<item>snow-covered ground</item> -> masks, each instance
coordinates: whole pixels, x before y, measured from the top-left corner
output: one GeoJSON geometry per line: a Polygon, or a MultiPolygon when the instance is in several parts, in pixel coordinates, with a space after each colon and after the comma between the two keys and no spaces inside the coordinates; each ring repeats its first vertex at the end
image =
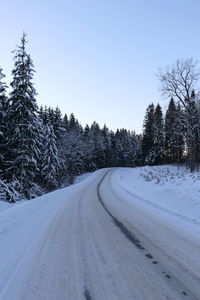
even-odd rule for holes
{"type": "Polygon", "coordinates": [[[75,177],[74,182],[74,184],[80,183],[81,182],[88,178],[92,173],[85,173],[81,175],[75,177]]]}
{"type": "MultiPolygon", "coordinates": [[[[30,203],[30,201],[26,201],[26,200],[19,201],[15,203],[9,203],[5,201],[1,201],[1,198],[0,201],[0,212],[6,209],[12,208],[18,206],[19,204],[21,208],[22,207],[24,203],[30,203]]],[[[88,178],[92,173],[86,173],[75,177],[74,182],[74,184],[80,183],[88,178]]],[[[46,194],[48,195],[45,195],[41,197],[38,198],[41,199],[44,197],[47,198],[50,198],[48,197],[52,195],[50,194],[46,194]]],[[[32,200],[36,200],[38,199],[34,199],[32,200]]]]}
{"type": "Polygon", "coordinates": [[[0,299],[5,300],[62,300],[66,299],[75,300],[93,299],[100,300],[133,300],[198,299],[200,294],[200,204],[199,196],[200,184],[199,173],[191,174],[182,169],[178,171],[176,167],[168,166],[155,167],[103,169],[89,175],[81,176],[83,180],[79,183],[34,199],[15,204],[0,203],[0,299]]]}
{"type": "Polygon", "coordinates": [[[116,175],[119,184],[128,191],[140,197],[142,203],[148,204],[161,211],[167,216],[172,215],[192,224],[196,225],[200,225],[200,173],[198,172],[192,173],[186,170],[185,167],[181,167],[179,171],[176,166],[167,166],[146,167],[130,169],[120,169],[116,175]]]}
{"type": "Polygon", "coordinates": [[[3,201],[0,200],[0,212],[5,209],[11,208],[14,206],[12,204],[7,202],[3,201]]]}

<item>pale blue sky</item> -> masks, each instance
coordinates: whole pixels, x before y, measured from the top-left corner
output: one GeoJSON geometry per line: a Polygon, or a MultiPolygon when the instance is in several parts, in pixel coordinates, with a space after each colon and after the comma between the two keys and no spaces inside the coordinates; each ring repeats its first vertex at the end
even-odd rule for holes
{"type": "MultiPolygon", "coordinates": [[[[144,115],[147,105],[151,102],[156,103],[161,100],[159,92],[159,82],[155,76],[158,68],[172,63],[178,58],[193,57],[199,61],[200,55],[200,0],[65,0],[0,0],[1,19],[0,34],[1,38],[0,63],[6,73],[8,84],[11,79],[10,75],[13,64],[11,52],[19,41],[24,30],[28,35],[29,43],[27,47],[32,56],[36,70],[35,80],[39,103],[60,107],[63,113],[69,113],[73,112],[83,125],[92,123],[94,119],[102,125],[105,123],[111,128],[123,127],[141,132],[144,115]]],[[[161,105],[166,108],[167,102],[162,100],[161,105]]]]}

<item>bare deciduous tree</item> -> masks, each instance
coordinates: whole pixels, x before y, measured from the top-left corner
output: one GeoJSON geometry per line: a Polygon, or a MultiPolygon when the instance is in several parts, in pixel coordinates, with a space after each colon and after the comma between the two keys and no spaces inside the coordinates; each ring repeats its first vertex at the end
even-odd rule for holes
{"type": "Polygon", "coordinates": [[[185,60],[181,59],[176,61],[176,63],[171,66],[167,67],[164,71],[160,69],[158,76],[161,82],[161,90],[163,95],[168,97],[176,99],[188,110],[188,102],[190,101],[193,91],[197,89],[197,84],[200,77],[200,72],[197,67],[197,62],[191,58],[185,60]]]}

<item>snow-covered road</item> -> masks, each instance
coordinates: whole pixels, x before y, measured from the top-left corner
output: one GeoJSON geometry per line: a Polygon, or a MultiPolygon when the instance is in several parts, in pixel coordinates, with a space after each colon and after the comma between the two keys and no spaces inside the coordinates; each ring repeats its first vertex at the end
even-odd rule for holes
{"type": "Polygon", "coordinates": [[[167,211],[165,216],[159,209],[136,195],[123,184],[123,169],[99,170],[91,175],[84,181],[71,187],[60,190],[2,211],[0,215],[0,299],[7,300],[67,300],[79,299],[92,300],[125,300],[200,299],[200,229],[197,225],[193,233],[188,228],[175,221],[175,215],[170,217],[167,211]]]}

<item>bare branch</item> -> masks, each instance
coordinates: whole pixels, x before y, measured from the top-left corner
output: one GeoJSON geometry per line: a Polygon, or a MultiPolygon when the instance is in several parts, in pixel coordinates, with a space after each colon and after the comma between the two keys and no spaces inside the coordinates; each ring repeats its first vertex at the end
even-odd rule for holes
{"type": "Polygon", "coordinates": [[[197,63],[191,59],[182,60],[177,60],[175,64],[166,68],[165,68],[164,72],[161,68],[157,76],[160,79],[161,85],[162,96],[172,97],[176,99],[180,103],[187,109],[188,103],[191,99],[192,91],[197,90],[197,84],[199,80],[200,76],[200,72],[197,68],[197,63]]]}

